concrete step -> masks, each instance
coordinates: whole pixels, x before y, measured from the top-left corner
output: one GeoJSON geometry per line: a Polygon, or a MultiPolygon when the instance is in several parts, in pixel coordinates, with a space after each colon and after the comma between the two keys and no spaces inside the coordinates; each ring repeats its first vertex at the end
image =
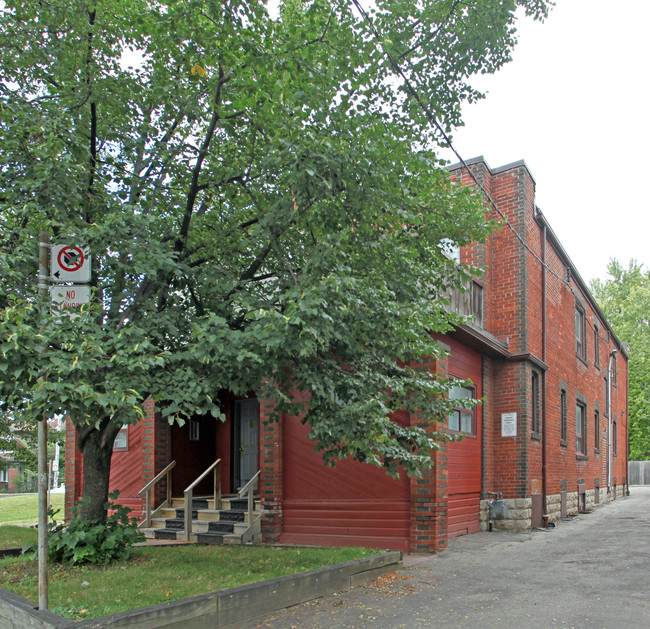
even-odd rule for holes
{"type": "Polygon", "coordinates": [[[165,529],[155,529],[153,532],[153,539],[162,540],[174,540],[179,539],[177,536],[177,531],[173,530],[165,529]]]}
{"type": "MultiPolygon", "coordinates": [[[[191,541],[208,544],[242,544],[242,535],[249,530],[248,517],[248,499],[240,499],[235,496],[224,496],[219,504],[220,509],[214,509],[214,500],[203,497],[193,499],[191,541]]],[[[141,529],[149,539],[173,540],[185,540],[185,519],[184,498],[172,499],[172,506],[161,509],[152,520],[150,529],[141,529]]],[[[254,503],[255,514],[253,522],[260,518],[260,502],[257,498],[254,503]]]]}
{"type": "Polygon", "coordinates": [[[214,522],[209,522],[207,530],[208,533],[231,534],[234,532],[234,523],[225,521],[218,521],[214,522]]]}

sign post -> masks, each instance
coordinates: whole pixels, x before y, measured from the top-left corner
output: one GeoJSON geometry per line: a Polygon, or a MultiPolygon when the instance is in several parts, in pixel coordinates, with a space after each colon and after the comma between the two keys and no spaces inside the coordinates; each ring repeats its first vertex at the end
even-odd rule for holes
{"type": "MultiPolygon", "coordinates": [[[[44,294],[50,293],[51,302],[58,311],[68,313],[71,317],[78,316],[70,313],[73,309],[90,302],[91,288],[84,284],[90,281],[91,273],[89,251],[84,247],[77,245],[51,245],[48,231],[40,231],[39,236],[39,293],[44,294]],[[56,282],[60,285],[50,287],[49,281],[56,282]],[[72,284],[79,281],[82,285],[72,284]]],[[[47,456],[47,417],[45,411],[38,425],[38,586],[39,610],[48,610],[48,499],[49,480],[47,456]]],[[[58,476],[58,460],[55,472],[58,476]]],[[[40,380],[45,385],[45,377],[40,380]]]]}
{"type": "MultiPolygon", "coordinates": [[[[48,610],[48,544],[47,499],[48,481],[47,458],[47,419],[45,411],[38,425],[37,443],[38,465],[38,596],[39,610],[48,610]]],[[[49,233],[42,230],[39,234],[39,292],[47,295],[49,233]]]]}

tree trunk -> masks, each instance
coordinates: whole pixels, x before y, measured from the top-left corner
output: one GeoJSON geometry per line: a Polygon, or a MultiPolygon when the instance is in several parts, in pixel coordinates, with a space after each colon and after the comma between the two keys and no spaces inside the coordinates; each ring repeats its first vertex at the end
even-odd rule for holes
{"type": "Polygon", "coordinates": [[[106,418],[100,424],[100,428],[84,426],[77,429],[77,443],[82,455],[83,464],[82,487],[82,497],[90,499],[87,503],[82,505],[80,513],[82,520],[97,522],[105,521],[107,513],[105,506],[108,496],[112,453],[114,440],[120,428],[106,418]]]}

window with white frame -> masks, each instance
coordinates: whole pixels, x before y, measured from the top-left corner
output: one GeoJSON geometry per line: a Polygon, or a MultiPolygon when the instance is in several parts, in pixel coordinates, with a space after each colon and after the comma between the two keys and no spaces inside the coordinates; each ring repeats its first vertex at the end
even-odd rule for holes
{"type": "Polygon", "coordinates": [[[460,246],[458,245],[452,240],[448,238],[444,238],[440,240],[438,245],[444,255],[449,259],[459,264],[461,259],[460,250],[460,246]]]}
{"type": "Polygon", "coordinates": [[[113,446],[113,450],[124,450],[128,449],[128,426],[123,426],[118,433],[115,439],[113,446]]]}
{"type": "Polygon", "coordinates": [[[540,387],[540,375],[534,370],[531,377],[531,432],[535,435],[539,435],[541,432],[541,410],[540,387]]]}
{"type": "Polygon", "coordinates": [[[451,389],[449,395],[449,400],[458,404],[448,416],[448,427],[451,431],[474,435],[476,430],[475,423],[475,413],[474,408],[462,408],[463,401],[474,400],[475,392],[474,388],[463,384],[458,384],[451,389]]]}
{"type": "Polygon", "coordinates": [[[585,310],[582,306],[577,305],[575,311],[575,326],[576,348],[576,353],[581,359],[586,360],[587,358],[587,322],[585,310]]]}
{"type": "Polygon", "coordinates": [[[587,409],[584,403],[578,401],[576,404],[576,453],[585,455],[587,452],[587,409]]]}

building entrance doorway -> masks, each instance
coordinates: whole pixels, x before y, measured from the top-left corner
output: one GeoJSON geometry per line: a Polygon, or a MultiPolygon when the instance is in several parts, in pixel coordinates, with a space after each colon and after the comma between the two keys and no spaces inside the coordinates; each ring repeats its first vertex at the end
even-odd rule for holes
{"type": "Polygon", "coordinates": [[[235,400],[234,405],[233,440],[233,486],[236,491],[245,485],[258,471],[258,445],[259,423],[259,403],[257,399],[235,400]]]}

